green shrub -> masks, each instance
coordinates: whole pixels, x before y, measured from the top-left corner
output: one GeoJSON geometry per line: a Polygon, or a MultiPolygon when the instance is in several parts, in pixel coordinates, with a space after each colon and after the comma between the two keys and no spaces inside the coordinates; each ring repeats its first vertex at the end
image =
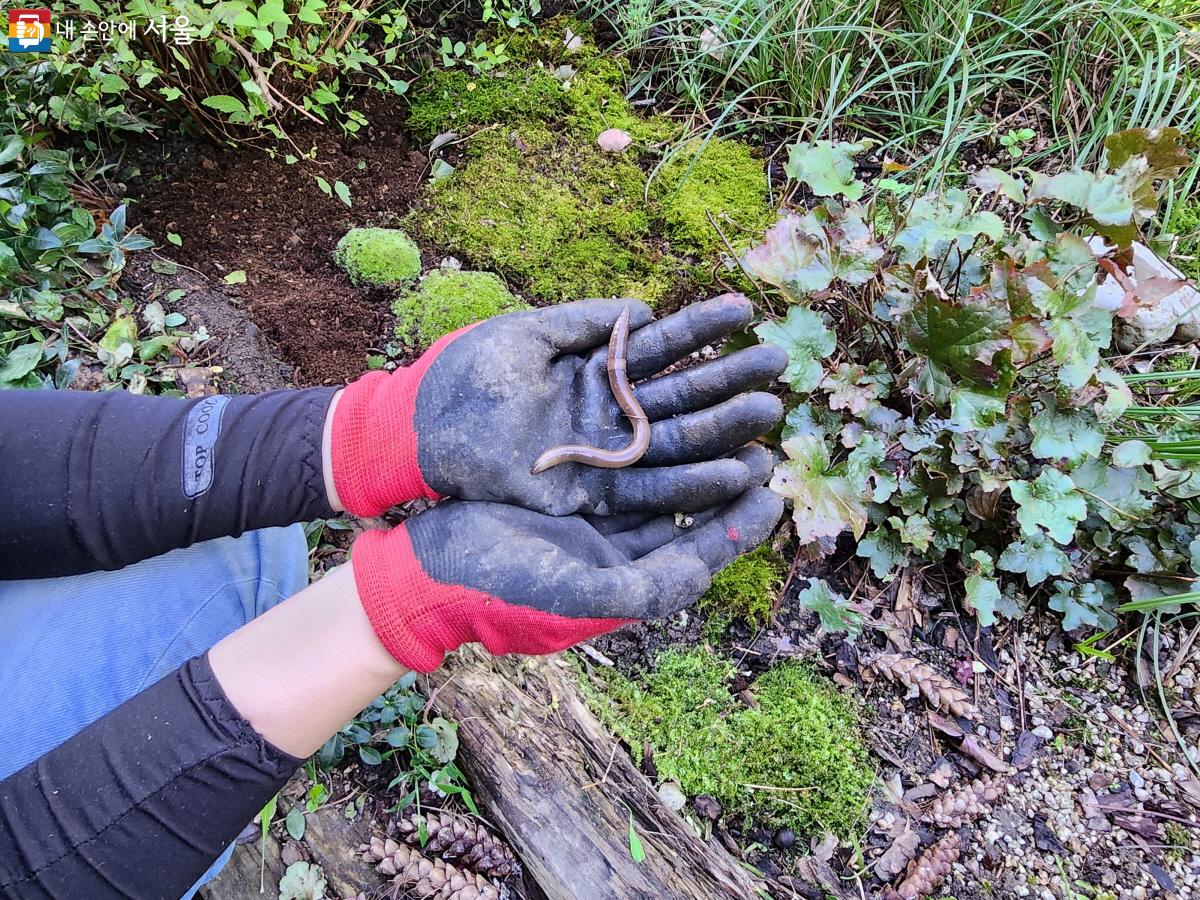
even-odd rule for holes
{"type": "Polygon", "coordinates": [[[502,280],[492,273],[440,269],[429,273],[413,288],[400,296],[393,305],[397,320],[396,334],[403,339],[415,337],[422,346],[428,346],[442,336],[470,324],[505,313],[529,307],[510,293],[502,280]]]}
{"type": "Polygon", "coordinates": [[[870,757],[859,730],[860,709],[829,682],[812,674],[801,663],[784,662],[757,679],[749,689],[758,705],[750,709],[728,693],[734,667],[708,649],[666,652],[641,684],[607,671],[605,693],[588,692],[599,713],[640,759],[644,741],[651,747],[659,777],[677,781],[687,795],[711,794],[732,819],[792,827],[804,835],[819,835],[827,829],[844,838],[854,835],[862,825],[874,777],[870,757]]]}
{"type": "Polygon", "coordinates": [[[352,228],[339,240],[334,255],[335,263],[345,271],[354,285],[393,286],[415,279],[421,272],[420,251],[415,243],[402,230],[383,228],[352,228]]]}
{"type": "Polygon", "coordinates": [[[720,631],[733,619],[743,620],[752,628],[759,628],[767,623],[776,599],[787,566],[781,557],[767,546],[762,546],[752,552],[737,558],[714,577],[709,588],[699,601],[699,609],[710,617],[710,623],[720,631]]]}

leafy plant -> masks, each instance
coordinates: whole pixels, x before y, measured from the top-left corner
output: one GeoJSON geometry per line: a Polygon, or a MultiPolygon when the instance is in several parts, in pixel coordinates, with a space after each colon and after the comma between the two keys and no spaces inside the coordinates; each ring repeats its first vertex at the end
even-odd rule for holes
{"type": "Polygon", "coordinates": [[[416,675],[410,671],[323,745],[314,757],[319,767],[327,769],[341,763],[349,749],[356,749],[360,763],[369,767],[385,766],[397,770],[387,789],[400,787],[408,792],[398,801],[397,807],[402,808],[418,801],[423,787],[445,794],[457,794],[472,812],[476,812],[472,796],[464,785],[465,779],[455,763],[458,750],[457,726],[442,718],[425,719],[426,699],[414,691],[416,675]]]}
{"type": "MultiPolygon", "coordinates": [[[[1115,327],[1138,306],[1119,277],[1123,250],[1155,214],[1159,189],[1187,163],[1178,131],[1123,132],[1109,138],[1104,168],[1043,175],[1026,170],[981,172],[970,185],[897,203],[892,192],[853,177],[858,144],[802,143],[793,146],[788,167],[814,195],[827,197],[818,207],[782,218],[742,260],[746,271],[775,287],[788,303],[782,318],[757,326],[758,337],[787,351],[791,363],[783,377],[793,393],[782,436],[783,456],[770,485],[792,501],[797,537],[827,553],[845,531],[860,540],[856,551],[882,579],[909,563],[943,562],[962,571],[964,601],[984,625],[1021,614],[1027,595],[1044,596],[1068,629],[1112,627],[1118,585],[1101,578],[1121,568],[1153,578],[1181,576],[1198,513],[1176,500],[1200,495],[1193,468],[1200,464],[1200,429],[1185,405],[1163,411],[1173,425],[1150,430],[1148,409],[1132,406],[1131,387],[1105,359],[1115,327]],[[1099,234],[1116,246],[1087,240],[1099,234]]],[[[806,600],[833,615],[826,592],[811,587],[806,600]]]]}
{"type": "Polygon", "coordinates": [[[1025,127],[1018,129],[1010,130],[999,136],[999,143],[1012,159],[1019,159],[1024,153],[1023,146],[1035,138],[1036,133],[1032,128],[1025,127]]]}

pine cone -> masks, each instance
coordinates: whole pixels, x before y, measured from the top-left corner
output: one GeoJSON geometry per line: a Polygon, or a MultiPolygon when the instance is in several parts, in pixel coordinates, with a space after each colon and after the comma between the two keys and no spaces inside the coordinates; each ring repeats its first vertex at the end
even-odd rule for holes
{"type": "Polygon", "coordinates": [[[426,813],[420,814],[415,812],[398,820],[396,824],[398,833],[404,841],[413,846],[420,846],[421,821],[424,821],[427,843],[420,849],[426,855],[439,856],[471,870],[497,878],[505,878],[519,871],[519,865],[509,847],[485,829],[482,824],[474,820],[464,820],[445,814],[426,813]]]}
{"type": "Polygon", "coordinates": [[[885,653],[876,658],[871,665],[887,678],[906,687],[916,686],[931,706],[970,719],[979,720],[979,712],[970,701],[965,691],[917,659],[896,654],[885,653]]]}
{"type": "Polygon", "coordinates": [[[950,832],[937,842],[930,846],[917,860],[910,862],[904,879],[895,889],[893,895],[901,900],[922,900],[936,891],[950,872],[953,865],[960,855],[960,839],[957,833],[950,832]]]}
{"type": "Polygon", "coordinates": [[[424,900],[502,900],[503,891],[482,876],[465,870],[439,859],[429,859],[416,850],[389,839],[385,841],[376,837],[363,852],[364,861],[377,863],[376,870],[392,878],[386,887],[392,897],[415,897],[424,900]]]}
{"type": "Polygon", "coordinates": [[[974,820],[984,813],[1003,794],[1003,781],[986,776],[969,783],[960,789],[946,793],[934,800],[925,814],[925,818],[944,828],[957,828],[974,820]]]}

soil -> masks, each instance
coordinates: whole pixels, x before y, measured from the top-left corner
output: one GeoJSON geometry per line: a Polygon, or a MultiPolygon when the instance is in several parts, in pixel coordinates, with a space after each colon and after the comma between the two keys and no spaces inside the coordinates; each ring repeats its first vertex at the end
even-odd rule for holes
{"type": "Polygon", "coordinates": [[[219,148],[182,140],[144,146],[136,163],[142,173],[161,173],[161,177],[136,179],[129,187],[136,201],[131,217],[149,236],[170,249],[173,258],[217,282],[236,270],[246,273],[245,284],[220,286],[221,292],[242,305],[291,369],[291,382],[297,386],[342,384],[363,373],[369,353],[380,353],[393,336],[388,291],[358,289],[333,265],[331,254],[338,240],[351,226],[392,224],[407,210],[426,173],[426,157],[411,146],[403,130],[403,112],[398,102],[376,95],[365,100],[362,108],[370,123],[357,135],[343,136],[336,127],[304,122],[290,133],[296,148],[315,148],[315,158],[288,165],[282,154],[270,158],[258,147],[219,148]],[[350,188],[352,207],[322,193],[315,179],[319,175],[331,185],[340,179],[350,188]],[[167,244],[168,231],[183,237],[182,247],[167,244]]]}

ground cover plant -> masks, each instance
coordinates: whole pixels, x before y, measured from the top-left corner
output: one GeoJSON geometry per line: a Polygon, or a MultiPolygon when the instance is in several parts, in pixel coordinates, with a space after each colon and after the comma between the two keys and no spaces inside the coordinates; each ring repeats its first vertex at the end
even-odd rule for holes
{"type": "MultiPolygon", "coordinates": [[[[954,553],[966,572],[966,601],[984,626],[1021,614],[1028,600],[1045,591],[1067,630],[1114,627],[1117,591],[1097,570],[1123,564],[1150,580],[1176,577],[1180,566],[1156,559],[1184,560],[1195,528],[1177,511],[1178,499],[1192,496],[1189,461],[1153,459],[1122,442],[1110,456],[1104,446],[1132,402],[1129,386],[1101,355],[1113,347],[1113,327],[1155,299],[1111,277],[1112,259],[1157,209],[1157,183],[1176,177],[1188,161],[1177,131],[1127,131],[1109,139],[1104,171],[1075,170],[1051,177],[990,169],[977,174],[971,186],[898,203],[886,192],[858,205],[868,188],[853,175],[854,144],[795,144],[788,169],[816,195],[833,198],[773,225],[764,243],[742,258],[748,272],[781,290],[790,302],[785,319],[758,326],[758,336],[787,350],[792,362],[785,377],[798,399],[782,434],[784,461],[772,486],[793,500],[797,538],[831,549],[838,534],[852,532],[876,577],[888,579],[915,559],[931,563],[954,553]],[[1115,241],[1112,249],[1086,239],[1090,234],[1115,241]],[[841,306],[834,332],[825,311],[841,306]]],[[[1167,294],[1183,285],[1168,280],[1157,288],[1167,294]]]]}

